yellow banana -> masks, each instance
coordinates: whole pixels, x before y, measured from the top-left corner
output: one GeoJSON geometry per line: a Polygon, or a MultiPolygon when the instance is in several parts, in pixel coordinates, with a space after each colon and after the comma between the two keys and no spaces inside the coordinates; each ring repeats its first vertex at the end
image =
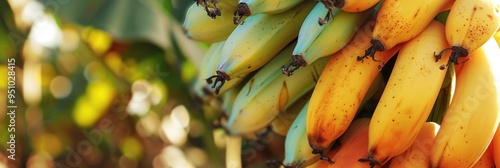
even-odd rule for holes
{"type": "Polygon", "coordinates": [[[494,36],[495,39],[499,47],[500,47],[500,28],[499,31],[496,32],[494,36]]]}
{"type": "Polygon", "coordinates": [[[326,59],[321,59],[301,71],[297,72],[296,76],[289,77],[281,74],[280,66],[288,60],[295,43],[295,41],[281,51],[276,57],[263,67],[247,82],[238,95],[233,105],[232,111],[226,126],[226,130],[231,134],[241,134],[254,132],[267,126],[275,119],[278,114],[282,112],[313,88],[316,84],[319,74],[323,69],[326,64],[326,59]]]}
{"type": "Polygon", "coordinates": [[[372,167],[376,165],[380,166],[386,163],[391,158],[402,153],[410,147],[429,115],[435,102],[445,76],[446,72],[438,69],[441,65],[446,62],[449,56],[449,52],[445,54],[442,60],[435,62],[434,52],[438,52],[449,46],[444,33],[444,25],[437,21],[432,21],[420,34],[413,39],[403,44],[400,50],[393,69],[380,100],[375,110],[370,123],[368,154],[368,158],[361,158],[360,161],[365,162],[369,162],[372,167]]]}
{"type": "Polygon", "coordinates": [[[496,0],[456,0],[451,9],[447,18],[446,25],[446,36],[451,48],[445,49],[446,50],[452,50],[449,62],[459,63],[457,59],[459,57],[464,57],[473,52],[481,46],[493,36],[500,26],[500,1],[496,0]]]}
{"type": "Polygon", "coordinates": [[[500,128],[499,130],[500,126],[499,124],[498,126],[491,143],[493,144],[493,154],[494,160],[496,167],[500,167],[500,128]]]}
{"type": "Polygon", "coordinates": [[[228,38],[223,48],[221,57],[217,67],[216,74],[208,78],[207,82],[219,88],[223,86],[224,82],[252,72],[260,68],[272,59],[279,51],[287,46],[291,41],[297,37],[300,26],[309,12],[314,6],[316,2],[310,1],[306,1],[301,4],[283,13],[271,15],[267,14],[261,14],[252,16],[247,18],[245,24],[239,25],[228,38]]]}
{"type": "Polygon", "coordinates": [[[494,148],[492,143],[490,143],[486,150],[481,157],[474,165],[472,168],[494,168],[496,167],[495,164],[493,153],[494,148]]]}
{"type": "MultiPolygon", "coordinates": [[[[351,133],[353,134],[345,137],[341,135],[340,140],[339,149],[333,157],[334,163],[329,165],[328,168],[340,168],[344,167],[355,168],[364,168],[367,166],[362,163],[357,161],[359,157],[366,156],[366,147],[368,144],[368,132],[370,120],[369,118],[360,118],[355,121],[362,122],[357,131],[351,133]]],[[[348,132],[351,127],[349,127],[347,131],[348,132]]]]}
{"type": "MultiPolygon", "coordinates": [[[[338,142],[333,146],[331,150],[327,152],[326,157],[330,158],[334,158],[338,153],[340,157],[340,152],[342,151],[342,155],[348,154],[348,150],[349,146],[345,147],[347,145],[352,145],[353,141],[357,141],[361,138],[357,138],[358,134],[362,131],[368,127],[370,120],[369,118],[358,118],[353,121],[345,132],[336,142],[338,142]]],[[[329,164],[331,163],[325,161],[321,161],[317,162],[309,167],[307,168],[323,168],[337,164],[339,162],[344,162],[340,159],[335,161],[333,164],[329,164]]],[[[366,154],[366,148],[363,149],[364,154],[366,154]]],[[[346,167],[350,167],[352,166],[348,166],[346,167]]]]}
{"type": "Polygon", "coordinates": [[[471,59],[463,65],[461,72],[457,77],[457,83],[453,99],[448,110],[445,115],[439,132],[436,137],[433,145],[431,159],[432,167],[470,167],[478,160],[487,147],[494,135],[499,123],[499,107],[500,101],[498,84],[500,83],[500,69],[497,68],[500,61],[498,54],[500,50],[492,37],[484,45],[469,55],[471,59]]]}
{"type": "Polygon", "coordinates": [[[286,136],[292,124],[295,120],[306,103],[309,102],[312,91],[310,91],[307,93],[287,108],[285,110],[283,113],[279,113],[276,117],[277,118],[272,121],[271,125],[273,132],[277,133],[279,135],[286,136]]]}
{"type": "Polygon", "coordinates": [[[361,12],[367,10],[372,7],[376,5],[380,0],[319,0],[329,9],[331,9],[335,7],[347,12],[361,12]]]}
{"type": "Polygon", "coordinates": [[[427,26],[439,12],[444,11],[450,8],[454,1],[455,0],[426,0],[422,1],[406,0],[384,0],[377,15],[376,24],[372,35],[371,46],[366,51],[364,55],[357,58],[360,59],[370,56],[373,58],[373,54],[378,51],[383,51],[391,48],[398,44],[405,42],[415,37],[427,27],[427,26]]]}
{"type": "MultiPolygon", "coordinates": [[[[188,9],[182,26],[185,34],[188,38],[199,41],[209,43],[213,43],[225,40],[237,26],[232,23],[232,15],[226,14],[214,19],[204,16],[205,12],[198,8],[201,8],[193,3],[188,9]]],[[[236,9],[230,6],[223,2],[220,6],[220,11],[230,11],[236,9]]]]}
{"type": "Polygon", "coordinates": [[[430,155],[432,144],[437,133],[440,127],[437,123],[433,122],[425,122],[422,127],[416,138],[410,147],[403,153],[398,155],[391,159],[390,163],[388,167],[391,168],[428,168],[430,165],[430,155]]]}
{"type": "Polygon", "coordinates": [[[248,16],[260,14],[275,14],[284,12],[296,6],[304,1],[305,0],[239,0],[238,7],[239,8],[234,11],[235,16],[234,19],[234,23],[236,24],[241,23],[241,20],[243,16],[248,16]]]}
{"type": "MultiPolygon", "coordinates": [[[[317,154],[324,155],[335,140],[345,132],[351,123],[359,108],[371,84],[374,80],[379,72],[381,65],[373,61],[365,62],[360,62],[356,60],[356,56],[364,52],[363,47],[369,46],[370,35],[373,29],[374,21],[366,22],[349,43],[344,48],[332,55],[327,65],[323,71],[313,92],[308,110],[307,123],[307,131],[309,144],[313,148],[313,152],[317,154]]],[[[384,52],[377,53],[376,57],[385,62],[391,58],[397,51],[398,47],[384,52]]]]}
{"type": "Polygon", "coordinates": [[[306,132],[306,118],[308,102],[301,110],[297,117],[292,124],[289,132],[287,133],[285,141],[285,154],[283,164],[286,167],[306,167],[318,161],[320,156],[312,154],[312,149],[308,145],[307,137],[306,132]]]}
{"type": "Polygon", "coordinates": [[[282,67],[283,73],[290,76],[296,70],[300,67],[303,67],[308,65],[320,58],[327,56],[329,56],[343,48],[353,37],[369,15],[370,11],[359,12],[357,13],[352,13],[336,10],[332,13],[336,15],[334,19],[321,26],[325,28],[315,29],[316,23],[315,21],[302,23],[301,32],[297,45],[294,50],[291,63],[282,67]],[[311,31],[315,34],[311,36],[307,36],[308,34],[312,34],[311,31]],[[311,30],[306,28],[314,28],[311,30]]]}

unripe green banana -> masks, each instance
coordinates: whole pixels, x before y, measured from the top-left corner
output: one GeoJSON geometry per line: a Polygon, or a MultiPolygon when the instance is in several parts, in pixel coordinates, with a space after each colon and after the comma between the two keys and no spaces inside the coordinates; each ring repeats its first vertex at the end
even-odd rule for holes
{"type": "Polygon", "coordinates": [[[297,37],[301,25],[307,15],[317,2],[311,1],[305,1],[299,5],[285,12],[277,14],[261,14],[248,17],[245,21],[245,24],[239,25],[228,38],[223,48],[221,59],[218,64],[216,74],[207,79],[208,83],[212,83],[218,87],[222,87],[225,82],[254,71],[262,67],[274,57],[282,49],[297,37]]]}
{"type": "Polygon", "coordinates": [[[307,112],[308,102],[302,109],[292,124],[286,136],[285,143],[285,155],[283,163],[285,167],[305,167],[311,165],[319,160],[319,155],[312,154],[312,148],[309,147],[307,136],[306,123],[307,112]]]}
{"type": "Polygon", "coordinates": [[[313,32],[317,32],[312,37],[310,36],[299,34],[299,38],[310,38],[312,39],[305,40],[299,39],[299,42],[295,48],[292,55],[293,62],[283,67],[282,68],[283,73],[287,75],[292,75],[294,71],[300,67],[303,67],[310,64],[320,58],[331,55],[344,47],[354,36],[361,25],[369,15],[371,10],[358,13],[352,13],[340,11],[336,8],[333,13],[338,12],[333,20],[326,23],[322,29],[318,29],[313,26],[308,25],[311,24],[318,24],[315,22],[304,22],[303,25],[304,29],[301,29],[301,33],[310,34],[313,32]],[[310,28],[313,30],[308,30],[305,28],[310,28]]]}
{"type": "Polygon", "coordinates": [[[239,77],[227,82],[225,86],[221,88],[214,87],[206,83],[206,79],[211,75],[211,72],[215,71],[218,63],[220,60],[222,49],[224,45],[225,41],[222,41],[212,44],[207,51],[202,59],[202,63],[200,67],[199,73],[193,85],[193,89],[196,96],[200,98],[204,101],[208,100],[214,97],[216,95],[213,93],[223,93],[232,88],[238,84],[244,79],[246,75],[239,77]]]}
{"type": "Polygon", "coordinates": [[[238,95],[233,106],[231,114],[225,128],[231,134],[242,134],[254,132],[267,126],[275,119],[278,114],[282,112],[297,100],[309,91],[315,86],[317,77],[324,67],[328,58],[322,59],[298,72],[293,77],[288,77],[281,74],[280,66],[288,61],[295,43],[291,43],[284,49],[272,60],[256,73],[243,88],[238,95]]]}

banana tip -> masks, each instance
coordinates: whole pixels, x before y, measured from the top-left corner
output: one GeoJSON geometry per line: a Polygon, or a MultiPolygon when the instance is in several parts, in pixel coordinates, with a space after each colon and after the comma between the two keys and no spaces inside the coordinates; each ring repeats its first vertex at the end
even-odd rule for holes
{"type": "Polygon", "coordinates": [[[292,55],[292,62],[291,62],[287,65],[283,65],[281,69],[283,74],[288,75],[286,76],[291,76],[293,73],[295,71],[301,67],[302,66],[306,66],[307,64],[303,57],[299,54],[300,55],[292,55]]]}
{"type": "Polygon", "coordinates": [[[380,163],[373,158],[373,157],[369,155],[365,158],[361,158],[357,160],[360,162],[369,162],[370,168],[372,168],[376,166],[376,165],[380,166],[380,163]]]}

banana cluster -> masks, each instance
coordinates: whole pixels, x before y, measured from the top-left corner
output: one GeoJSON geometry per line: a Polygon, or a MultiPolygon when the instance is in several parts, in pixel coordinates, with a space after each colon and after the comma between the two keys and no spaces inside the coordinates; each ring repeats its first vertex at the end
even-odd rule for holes
{"type": "MultiPolygon", "coordinates": [[[[489,167],[500,166],[500,112],[500,55],[500,0],[320,0],[196,0],[187,12],[183,27],[187,38],[211,44],[205,55],[197,77],[192,85],[193,95],[204,103],[219,105],[223,122],[218,123],[232,138],[229,153],[238,153],[241,136],[250,137],[269,128],[275,133],[285,137],[283,159],[268,162],[270,166],[297,167],[489,167]]],[[[232,160],[231,167],[240,167],[232,160]]]]}

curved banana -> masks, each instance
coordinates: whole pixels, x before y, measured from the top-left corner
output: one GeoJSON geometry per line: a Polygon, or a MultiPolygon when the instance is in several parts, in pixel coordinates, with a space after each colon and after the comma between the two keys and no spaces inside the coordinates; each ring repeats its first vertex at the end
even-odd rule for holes
{"type": "MultiPolygon", "coordinates": [[[[337,157],[341,159],[335,159],[335,162],[331,164],[325,161],[321,161],[317,162],[309,167],[307,168],[324,168],[330,166],[344,165],[345,161],[347,161],[339,157],[349,155],[349,151],[352,147],[353,143],[360,143],[355,141],[364,141],[363,138],[357,138],[360,136],[360,132],[365,132],[367,140],[367,130],[363,131],[368,127],[370,120],[369,118],[358,118],[353,121],[349,126],[345,133],[335,142],[337,142],[327,154],[326,157],[333,158],[337,157]],[[336,164],[340,162],[340,164],[336,164]]],[[[367,141],[363,148],[363,154],[366,154],[366,149],[367,141]]],[[[354,148],[357,148],[357,144],[355,144],[354,148]]],[[[347,165],[347,167],[351,167],[353,165],[347,165]]],[[[360,150],[356,150],[356,154],[357,152],[360,150]]],[[[358,163],[350,162],[354,164],[358,163]]],[[[349,159],[348,157],[344,159],[349,159]]]]}
{"type": "MultiPolygon", "coordinates": [[[[369,118],[362,118],[354,120],[360,122],[361,122],[356,131],[353,131],[350,136],[341,136],[340,139],[339,149],[332,159],[335,161],[334,163],[329,165],[328,168],[341,168],[345,167],[354,168],[365,168],[366,164],[357,161],[359,157],[366,156],[366,147],[368,144],[368,132],[370,120],[369,118]]],[[[350,126],[346,132],[349,132],[350,126]]]]}
{"type": "Polygon", "coordinates": [[[305,0],[239,0],[238,7],[234,12],[235,16],[234,19],[234,23],[237,24],[242,23],[241,20],[244,16],[248,16],[260,14],[276,14],[284,12],[296,6],[304,1],[305,0]]]}
{"type": "Polygon", "coordinates": [[[496,0],[456,0],[451,9],[447,18],[446,25],[446,36],[451,48],[445,49],[446,50],[452,50],[449,62],[457,64],[459,63],[457,59],[459,57],[465,57],[480,47],[493,36],[500,26],[500,1],[496,0]]]}
{"type": "Polygon", "coordinates": [[[494,148],[492,144],[490,143],[486,150],[481,157],[474,165],[474,166],[470,168],[494,168],[496,167],[495,164],[493,153],[494,148]]]}
{"type": "Polygon", "coordinates": [[[218,88],[223,86],[225,82],[257,70],[271,60],[279,51],[287,46],[291,41],[297,37],[301,25],[308,13],[314,6],[316,2],[310,1],[306,1],[296,7],[279,14],[269,15],[265,14],[255,15],[247,18],[245,24],[238,26],[228,38],[223,48],[221,58],[218,64],[216,74],[207,79],[208,83],[212,84],[218,88]]]}
{"type": "Polygon", "coordinates": [[[292,125],[286,136],[285,143],[285,154],[283,164],[286,167],[305,167],[311,165],[319,160],[319,155],[312,155],[312,149],[308,145],[307,137],[306,132],[306,118],[308,103],[302,108],[292,125]]]}
{"type": "Polygon", "coordinates": [[[422,126],[426,121],[436,100],[445,76],[446,72],[438,69],[442,64],[446,62],[449,56],[449,52],[440,60],[437,63],[433,54],[449,47],[444,32],[444,25],[437,21],[432,21],[420,34],[413,39],[402,45],[388,81],[380,100],[375,110],[370,124],[368,154],[367,158],[361,158],[360,161],[365,162],[369,162],[372,167],[376,165],[380,166],[385,164],[391,158],[402,153],[410,147],[422,126]]]}
{"type": "Polygon", "coordinates": [[[336,10],[332,11],[336,18],[321,26],[322,28],[317,29],[315,22],[310,23],[305,21],[302,25],[301,32],[310,32],[298,37],[300,38],[293,52],[292,59],[293,60],[290,64],[282,66],[283,73],[289,76],[297,69],[308,65],[320,58],[331,55],[344,47],[353,37],[369,15],[370,11],[359,12],[357,13],[352,13],[336,10]],[[315,33],[311,36],[305,36],[310,33],[315,33]],[[305,29],[307,28],[312,28],[312,30],[305,29]]]}
{"type": "Polygon", "coordinates": [[[391,48],[398,44],[405,42],[415,37],[424,30],[439,12],[447,10],[450,8],[454,1],[455,0],[425,0],[421,1],[407,0],[384,0],[381,7],[377,15],[376,25],[372,35],[371,46],[366,50],[365,54],[359,57],[359,60],[369,56],[373,58],[373,54],[378,51],[383,51],[391,48]]]}
{"type": "Polygon", "coordinates": [[[256,73],[242,89],[238,95],[233,106],[231,114],[225,128],[231,134],[241,134],[254,132],[267,126],[275,119],[278,114],[282,112],[313,88],[316,84],[319,74],[323,69],[326,64],[326,58],[318,61],[301,71],[297,72],[296,76],[289,77],[281,74],[280,66],[289,60],[289,56],[295,43],[292,43],[287,47],[265,66],[256,73]]]}
{"type": "Polygon", "coordinates": [[[204,102],[206,102],[214,96],[211,94],[210,87],[206,87],[208,86],[205,79],[210,76],[212,71],[213,72],[216,68],[218,62],[220,58],[220,54],[225,41],[220,41],[222,42],[217,42],[210,45],[210,46],[205,53],[204,57],[203,57],[199,69],[197,77],[194,81],[192,86],[192,90],[194,91],[195,96],[202,100],[204,102]]]}
{"type": "Polygon", "coordinates": [[[279,135],[286,136],[292,124],[295,120],[304,106],[309,102],[311,94],[312,94],[312,90],[297,100],[291,105],[287,108],[286,108],[284,112],[278,114],[271,124],[271,129],[276,133],[279,135]]]}
{"type": "Polygon", "coordinates": [[[485,150],[492,139],[498,126],[500,117],[499,108],[500,102],[498,82],[500,84],[500,70],[497,66],[500,62],[498,55],[500,50],[492,37],[484,45],[469,55],[471,59],[463,65],[461,72],[457,77],[457,83],[453,99],[448,110],[445,115],[439,131],[437,135],[432,149],[431,162],[433,167],[470,167],[477,161],[485,150]]]}
{"type": "MultiPolygon", "coordinates": [[[[225,40],[237,26],[232,23],[232,15],[226,14],[214,19],[203,16],[206,15],[204,11],[200,9],[195,3],[188,8],[182,27],[184,32],[187,37],[193,40],[209,43],[213,43],[225,40]]],[[[230,6],[225,3],[221,3],[220,10],[226,13],[235,9],[235,8],[230,6]]]]}
{"type": "Polygon", "coordinates": [[[494,160],[496,167],[500,167],[500,128],[499,130],[500,126],[499,124],[498,127],[491,142],[489,142],[493,144],[493,154],[494,160]]]}
{"type": "Polygon", "coordinates": [[[391,168],[428,168],[430,165],[430,155],[432,144],[437,133],[440,127],[437,123],[433,122],[425,122],[422,127],[411,146],[403,153],[398,155],[391,159],[390,163],[388,167],[391,168]]]}
{"type": "Polygon", "coordinates": [[[220,41],[222,42],[213,43],[209,48],[202,59],[203,64],[200,65],[199,73],[193,85],[193,89],[196,95],[204,101],[212,99],[216,94],[223,93],[234,87],[240,83],[246,76],[246,74],[229,81],[222,87],[215,87],[207,84],[206,79],[211,76],[211,73],[215,71],[217,67],[218,61],[219,63],[221,57],[222,49],[226,41],[220,41]]]}
{"type": "Polygon", "coordinates": [[[380,0],[319,0],[328,8],[333,8],[335,7],[347,12],[361,12],[367,10],[372,7],[376,5],[380,0]]]}
{"type": "MultiPolygon", "coordinates": [[[[360,62],[356,60],[356,56],[364,52],[362,48],[370,45],[369,40],[374,24],[374,20],[365,23],[355,36],[344,48],[332,55],[327,65],[323,71],[313,92],[308,110],[307,125],[308,141],[314,153],[324,155],[335,140],[343,134],[351,123],[359,108],[362,101],[375,78],[379,72],[381,65],[373,61],[365,62],[360,62]]],[[[394,49],[383,52],[377,53],[376,57],[385,62],[391,58],[397,51],[399,47],[395,47],[394,49]]]]}

